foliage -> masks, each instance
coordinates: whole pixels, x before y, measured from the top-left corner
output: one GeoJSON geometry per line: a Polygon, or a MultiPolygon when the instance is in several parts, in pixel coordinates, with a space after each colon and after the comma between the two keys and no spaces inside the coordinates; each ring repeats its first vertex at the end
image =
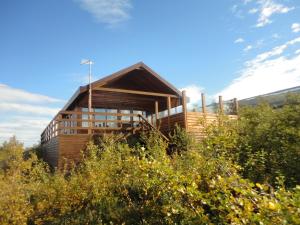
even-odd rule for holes
{"type": "Polygon", "coordinates": [[[268,182],[272,184],[276,184],[276,177],[283,176],[286,180],[286,185],[293,186],[300,183],[300,113],[300,96],[294,95],[288,97],[285,105],[281,108],[275,109],[265,103],[260,104],[258,107],[254,108],[247,107],[241,110],[241,118],[239,122],[239,134],[238,161],[244,169],[244,175],[249,178],[257,182],[268,182]]]}
{"type": "Polygon", "coordinates": [[[205,149],[211,149],[211,154],[222,155],[240,165],[244,177],[252,180],[253,182],[266,183],[276,186],[278,177],[284,178],[287,187],[293,187],[300,183],[300,113],[300,95],[291,95],[286,98],[286,103],[280,108],[275,109],[265,102],[261,102],[257,107],[242,107],[239,112],[239,118],[237,121],[231,120],[221,115],[218,123],[206,125],[206,137],[202,143],[205,149]]]}
{"type": "Polygon", "coordinates": [[[231,119],[225,115],[219,114],[216,121],[209,123],[208,124],[205,118],[201,119],[199,122],[204,128],[204,137],[201,143],[202,149],[205,150],[205,154],[209,154],[215,157],[225,157],[229,159],[233,159],[236,152],[238,138],[237,125],[237,120],[231,119]]]}
{"type": "Polygon", "coordinates": [[[59,170],[50,174],[48,167],[33,154],[25,161],[22,156],[22,146],[13,141],[5,144],[0,149],[8,152],[7,166],[0,171],[0,224],[260,224],[299,224],[300,192],[299,186],[292,190],[287,190],[282,186],[276,190],[269,186],[258,183],[254,184],[240,177],[235,166],[222,155],[208,154],[209,151],[200,146],[170,157],[166,153],[167,144],[156,133],[151,133],[143,136],[143,143],[130,147],[124,140],[120,140],[113,136],[103,137],[101,141],[96,144],[90,142],[84,155],[82,163],[69,171],[59,170]]]}
{"type": "Polygon", "coordinates": [[[170,134],[169,132],[169,147],[168,152],[171,156],[172,155],[175,153],[179,154],[180,155],[184,152],[188,150],[191,146],[193,142],[192,138],[188,134],[186,131],[177,124],[176,123],[175,128],[170,134]]]}

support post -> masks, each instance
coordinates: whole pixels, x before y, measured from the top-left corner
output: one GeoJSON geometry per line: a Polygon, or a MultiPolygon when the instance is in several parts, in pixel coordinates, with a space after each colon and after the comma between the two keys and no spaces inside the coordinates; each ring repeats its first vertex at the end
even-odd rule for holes
{"type": "Polygon", "coordinates": [[[158,129],[158,109],[159,111],[158,106],[158,101],[155,101],[155,116],[156,126],[158,129]]]}
{"type": "Polygon", "coordinates": [[[168,118],[168,130],[170,133],[170,122],[171,108],[171,99],[169,95],[167,98],[167,104],[168,118]]]}
{"type": "MultiPolygon", "coordinates": [[[[134,120],[133,116],[130,116],[130,120],[132,131],[132,135],[134,132],[134,120]]],[[[130,113],[131,114],[133,114],[133,110],[131,108],[130,113]]]]}
{"type": "Polygon", "coordinates": [[[188,127],[187,124],[187,102],[186,95],[186,91],[184,91],[186,90],[182,91],[182,109],[184,120],[184,129],[186,129],[186,131],[188,127]]]}
{"type": "Polygon", "coordinates": [[[203,93],[201,93],[201,97],[202,107],[202,113],[205,114],[206,112],[206,103],[205,94],[203,93]]]}
{"type": "Polygon", "coordinates": [[[233,102],[234,100],[234,110],[237,116],[238,114],[238,107],[239,109],[237,98],[234,98],[233,102]]]}
{"type": "MultiPolygon", "coordinates": [[[[89,113],[93,113],[92,112],[92,89],[91,80],[92,72],[91,67],[92,63],[93,62],[89,61],[89,87],[88,104],[88,109],[89,113]]],[[[92,128],[92,124],[91,120],[93,119],[93,115],[91,114],[89,114],[88,119],[89,117],[89,123],[88,123],[89,125],[88,134],[91,134],[92,133],[91,126],[92,128]]]]}
{"type": "Polygon", "coordinates": [[[219,110],[222,115],[224,112],[224,108],[222,96],[219,96],[219,110]]]}
{"type": "Polygon", "coordinates": [[[92,127],[91,129],[92,125],[92,122],[91,121],[93,118],[92,111],[89,111],[88,114],[88,134],[91,134],[92,132],[92,127]]]}
{"type": "MultiPolygon", "coordinates": [[[[122,120],[122,116],[119,116],[118,114],[117,118],[118,124],[117,122],[117,127],[122,127],[122,123],[120,122],[118,122],[122,120]]],[[[117,112],[119,115],[121,112],[121,111],[118,107],[117,112]]]]}

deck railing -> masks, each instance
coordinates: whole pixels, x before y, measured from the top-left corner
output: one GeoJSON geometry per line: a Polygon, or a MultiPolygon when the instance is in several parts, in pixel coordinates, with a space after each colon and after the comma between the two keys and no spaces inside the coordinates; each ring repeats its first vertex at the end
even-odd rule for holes
{"type": "Polygon", "coordinates": [[[106,131],[109,132],[118,131],[123,132],[134,131],[142,128],[143,124],[148,123],[143,116],[139,114],[129,113],[122,113],[100,112],[90,112],[68,111],[60,111],[49,124],[44,131],[41,136],[41,140],[42,144],[59,135],[87,134],[93,134],[102,133],[106,131]]]}

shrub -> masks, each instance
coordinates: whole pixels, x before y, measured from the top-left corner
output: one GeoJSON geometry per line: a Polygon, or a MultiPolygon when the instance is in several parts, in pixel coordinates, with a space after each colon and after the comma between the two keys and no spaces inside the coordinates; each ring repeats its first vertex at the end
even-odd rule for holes
{"type": "Polygon", "coordinates": [[[266,103],[262,103],[256,107],[245,107],[241,109],[239,121],[238,132],[239,133],[237,151],[236,157],[238,162],[244,169],[243,175],[255,182],[267,182],[272,184],[276,184],[276,177],[282,176],[285,177],[285,184],[289,187],[293,187],[300,182],[300,131],[300,95],[292,95],[287,98],[286,103],[283,107],[275,109],[266,103]]]}
{"type": "Polygon", "coordinates": [[[292,95],[287,97],[285,105],[283,107],[275,109],[268,104],[263,102],[256,106],[240,107],[238,120],[229,120],[228,117],[220,115],[217,123],[207,124],[202,120],[202,124],[205,128],[205,137],[201,143],[204,154],[209,154],[215,157],[223,157],[234,162],[240,166],[243,177],[252,180],[255,184],[256,182],[269,184],[276,186],[278,177],[284,177],[286,187],[293,187],[300,183],[300,131],[300,95],[292,95]]]}
{"type": "Polygon", "coordinates": [[[176,123],[175,128],[172,132],[169,133],[169,139],[168,154],[171,155],[175,154],[175,153],[180,155],[184,152],[185,152],[190,148],[193,142],[192,138],[191,137],[186,131],[186,130],[182,128],[177,124],[176,123]]]}
{"type": "Polygon", "coordinates": [[[144,146],[131,147],[123,141],[112,141],[113,137],[102,141],[101,147],[93,143],[89,143],[81,164],[67,173],[63,171],[49,172],[48,167],[33,154],[26,161],[20,156],[22,146],[10,145],[6,150],[10,151],[9,168],[0,172],[0,224],[7,224],[172,224],[295,224],[299,223],[300,191],[299,186],[292,190],[287,190],[282,186],[276,190],[269,186],[258,183],[254,184],[240,177],[234,165],[224,157],[203,154],[203,150],[196,147],[171,158],[165,154],[166,145],[155,133],[151,133],[148,137],[144,136],[144,146]],[[138,147],[141,152],[137,155],[138,147]]]}

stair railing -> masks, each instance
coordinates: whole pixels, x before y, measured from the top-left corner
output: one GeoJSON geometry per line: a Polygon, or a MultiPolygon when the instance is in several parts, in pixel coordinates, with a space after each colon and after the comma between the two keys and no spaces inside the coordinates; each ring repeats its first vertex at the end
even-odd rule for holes
{"type": "Polygon", "coordinates": [[[137,115],[139,116],[140,122],[142,125],[143,126],[147,128],[149,130],[155,131],[155,132],[159,133],[159,134],[164,140],[168,142],[169,140],[165,135],[150,123],[148,122],[146,118],[144,118],[141,114],[137,115]]]}

